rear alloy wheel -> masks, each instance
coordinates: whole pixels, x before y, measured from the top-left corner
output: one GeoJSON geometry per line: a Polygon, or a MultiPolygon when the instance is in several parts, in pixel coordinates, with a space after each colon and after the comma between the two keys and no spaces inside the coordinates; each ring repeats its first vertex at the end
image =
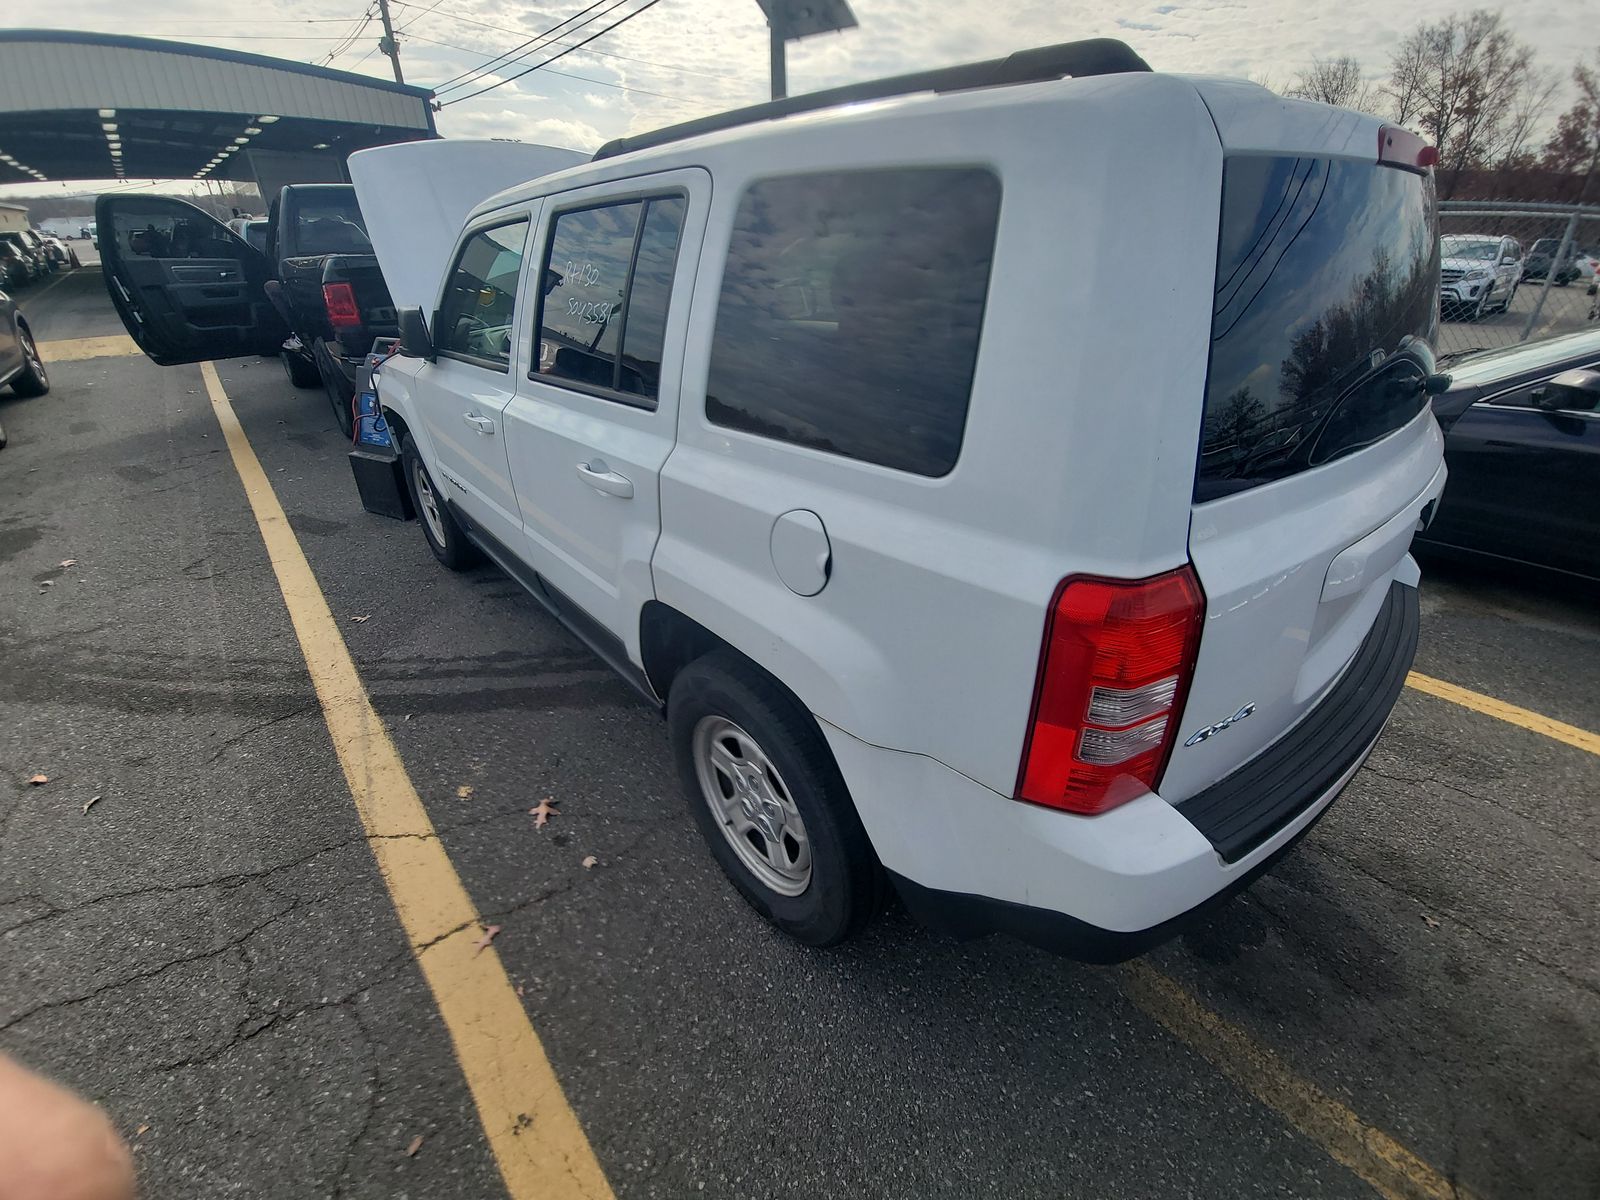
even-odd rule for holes
{"type": "Polygon", "coordinates": [[[667,707],[669,735],[690,809],[713,856],[748,902],[787,934],[804,944],[821,947],[842,942],[861,930],[881,906],[888,885],[839,770],[813,717],[790,693],[731,651],[716,651],[688,665],[672,680],[667,707]]]}
{"type": "Polygon", "coordinates": [[[19,324],[18,332],[24,359],[24,367],[21,373],[14,377],[11,383],[14,394],[20,397],[30,398],[45,395],[50,390],[48,376],[35,342],[28,328],[19,324]]]}
{"type": "Polygon", "coordinates": [[[482,554],[468,538],[450,511],[409,436],[402,442],[401,457],[409,491],[429,548],[440,563],[451,570],[464,570],[476,565],[482,560],[482,554]]]}

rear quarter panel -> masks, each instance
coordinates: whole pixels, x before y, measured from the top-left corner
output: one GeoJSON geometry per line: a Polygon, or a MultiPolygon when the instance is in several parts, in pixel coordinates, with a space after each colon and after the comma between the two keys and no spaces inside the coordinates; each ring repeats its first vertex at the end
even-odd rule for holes
{"type": "Polygon", "coordinates": [[[1184,562],[1207,346],[1222,164],[1215,131],[1192,85],[1171,77],[1140,74],[860,106],[844,118],[795,118],[760,138],[715,138],[695,152],[714,177],[713,205],[693,301],[676,447],[661,478],[663,533],[652,564],[658,597],[707,625],[783,680],[814,713],[869,744],[929,755],[1004,795],[1013,791],[1031,701],[1047,604],[1061,578],[1077,572],[1140,578],[1184,562]],[[709,353],[734,212],[749,181],[802,170],[938,164],[990,167],[1001,179],[1002,197],[995,256],[963,446],[955,470],[939,480],[905,473],[714,426],[704,416],[709,353]],[[820,514],[833,546],[832,579],[818,595],[799,597],[778,580],[768,547],[775,518],[795,508],[820,514]]]}

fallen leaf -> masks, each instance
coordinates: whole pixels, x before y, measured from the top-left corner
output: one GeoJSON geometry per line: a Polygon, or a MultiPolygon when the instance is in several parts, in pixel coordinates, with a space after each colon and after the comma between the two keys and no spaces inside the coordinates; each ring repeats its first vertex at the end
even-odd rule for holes
{"type": "Polygon", "coordinates": [[[354,623],[365,623],[371,619],[370,615],[358,615],[351,618],[354,623]]]}
{"type": "Polygon", "coordinates": [[[43,580],[41,583],[41,589],[48,588],[54,586],[54,580],[43,580]]]}
{"type": "Polygon", "coordinates": [[[92,807],[102,799],[102,795],[95,795],[88,800],[83,806],[82,810],[85,815],[92,807]]]}
{"type": "Polygon", "coordinates": [[[525,996],[525,988],[523,984],[518,984],[515,989],[517,996],[521,997],[525,996]]]}
{"type": "Polygon", "coordinates": [[[407,1146],[405,1152],[406,1156],[413,1157],[417,1154],[424,1142],[424,1137],[421,1135],[416,1135],[407,1146]]]}
{"type": "Polygon", "coordinates": [[[64,569],[76,566],[77,560],[72,558],[67,559],[63,560],[58,564],[60,568],[64,569]]]}
{"type": "Polygon", "coordinates": [[[1423,920],[1429,928],[1440,928],[1441,922],[1431,915],[1423,914],[1423,920]]]}
{"type": "Polygon", "coordinates": [[[479,953],[490,945],[494,938],[502,930],[500,925],[490,925],[483,928],[482,936],[474,942],[475,953],[479,953]]]}
{"type": "Polygon", "coordinates": [[[457,790],[457,797],[463,799],[469,799],[474,793],[474,788],[469,785],[460,785],[457,790]]]}
{"type": "Polygon", "coordinates": [[[559,811],[553,804],[551,799],[547,797],[540,802],[537,806],[529,810],[530,815],[535,816],[535,827],[540,828],[545,826],[551,816],[559,815],[559,811]]]}
{"type": "Polygon", "coordinates": [[[136,1129],[135,1136],[141,1136],[147,1132],[148,1132],[151,1127],[148,1123],[142,1124],[136,1129]]]}
{"type": "Polygon", "coordinates": [[[592,868],[597,864],[598,860],[596,856],[592,855],[588,855],[582,860],[581,864],[583,868],[588,869],[592,868]]]}
{"type": "Polygon", "coordinates": [[[39,786],[49,782],[49,777],[41,773],[35,775],[28,780],[28,783],[33,786],[39,786]]]}
{"type": "Polygon", "coordinates": [[[405,714],[404,721],[411,721],[414,714],[409,713],[405,714]]]}

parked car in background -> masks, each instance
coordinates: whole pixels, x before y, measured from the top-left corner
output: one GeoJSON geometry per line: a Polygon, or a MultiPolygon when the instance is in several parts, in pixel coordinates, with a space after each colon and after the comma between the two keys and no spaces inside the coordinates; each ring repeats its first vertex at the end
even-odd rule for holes
{"type": "Polygon", "coordinates": [[[30,240],[26,239],[21,231],[0,231],[0,243],[11,247],[13,253],[8,256],[13,260],[13,287],[19,287],[33,282],[48,273],[48,268],[36,252],[30,240]]]}
{"type": "Polygon", "coordinates": [[[1566,286],[1573,281],[1582,277],[1583,271],[1579,259],[1586,259],[1581,248],[1575,245],[1569,245],[1552,272],[1552,265],[1561,247],[1562,238],[1541,238],[1534,242],[1524,262],[1521,276],[1523,280],[1544,280],[1548,275],[1555,286],[1566,286]]]}
{"type": "Polygon", "coordinates": [[[0,290],[17,290],[32,281],[34,274],[29,257],[16,244],[0,235],[0,290]]]}
{"type": "Polygon", "coordinates": [[[0,388],[9,385],[15,395],[22,397],[40,397],[49,390],[48,376],[30,328],[15,299],[0,291],[0,388]]]}
{"type": "Polygon", "coordinates": [[[34,229],[18,231],[18,236],[22,238],[41,267],[41,274],[52,274],[62,265],[51,251],[45,237],[34,229]]]}
{"type": "Polygon", "coordinates": [[[1459,356],[1449,361],[1451,389],[1433,399],[1434,411],[1444,431],[1449,480],[1433,523],[1416,537],[1421,547],[1540,567],[1600,580],[1600,328],[1544,341],[1459,356]]]}
{"type": "Polygon", "coordinates": [[[76,252],[60,238],[53,235],[41,235],[44,246],[58,269],[69,269],[78,267],[80,263],[76,252]]]}
{"type": "Polygon", "coordinates": [[[1441,238],[1440,307],[1446,318],[1475,320],[1492,311],[1509,309],[1522,275],[1522,250],[1514,238],[1473,234],[1451,234],[1441,238]]]}

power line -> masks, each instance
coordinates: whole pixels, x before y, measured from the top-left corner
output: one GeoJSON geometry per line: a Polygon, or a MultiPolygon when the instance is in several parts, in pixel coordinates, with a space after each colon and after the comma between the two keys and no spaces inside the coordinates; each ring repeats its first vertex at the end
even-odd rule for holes
{"type": "MultiPolygon", "coordinates": [[[[497,64],[509,66],[514,59],[533,48],[538,48],[536,44],[553,36],[556,31],[604,4],[608,0],[596,0],[588,6],[509,50],[495,56],[479,66],[452,77],[434,89],[436,93],[457,86],[463,87],[489,73],[497,64]]],[[[605,14],[597,14],[597,17],[589,17],[585,24],[605,14]]],[[[615,8],[626,0],[616,0],[615,8]]],[[[581,24],[572,28],[581,28],[581,24]]]]}
{"type": "MultiPolygon", "coordinates": [[[[722,74],[697,70],[673,64],[667,64],[590,47],[586,52],[594,55],[621,60],[692,75],[721,80],[726,77],[722,74]]],[[[525,31],[461,16],[454,13],[436,13],[438,17],[460,24],[466,24],[521,37],[525,31]]],[[[421,7],[404,0],[391,0],[396,6],[417,9],[421,7]]],[[[422,10],[424,14],[433,12],[440,0],[422,10]]],[[[569,45],[558,38],[550,38],[554,44],[564,46],[569,45]]],[[[420,20],[420,16],[411,20],[420,20]]],[[[408,29],[412,22],[407,22],[408,29]]],[[[452,46],[457,49],[465,48],[452,46]]]]}
{"type": "Polygon", "coordinates": [[[536,64],[467,95],[443,102],[442,107],[451,105],[473,99],[523,77],[562,58],[589,43],[611,32],[623,24],[655,6],[661,0],[647,0],[639,8],[617,20],[610,25],[573,46],[567,48],[541,63],[536,64]]]}
{"type": "MultiPolygon", "coordinates": [[[[552,69],[548,69],[546,73],[570,79],[671,100],[684,101],[681,97],[622,84],[610,81],[552,69]]],[[[407,35],[409,39],[433,45],[475,54],[483,51],[411,33],[407,35]]]]}

